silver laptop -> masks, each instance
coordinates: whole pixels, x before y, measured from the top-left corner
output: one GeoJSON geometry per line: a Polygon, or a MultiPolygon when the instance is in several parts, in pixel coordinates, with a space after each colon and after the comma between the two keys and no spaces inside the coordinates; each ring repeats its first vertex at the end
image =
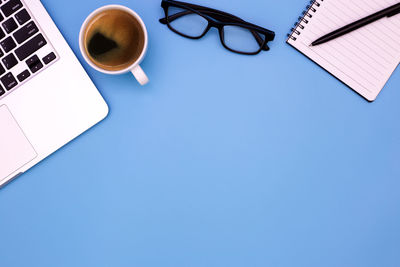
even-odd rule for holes
{"type": "Polygon", "coordinates": [[[107,105],[89,78],[39,0],[1,0],[0,5],[0,187],[6,184],[97,123],[106,117],[108,113],[107,105]]]}

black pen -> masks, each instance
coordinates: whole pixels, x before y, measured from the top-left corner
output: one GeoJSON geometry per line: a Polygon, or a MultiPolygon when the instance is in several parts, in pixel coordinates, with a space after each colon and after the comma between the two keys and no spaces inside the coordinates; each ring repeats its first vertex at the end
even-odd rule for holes
{"type": "Polygon", "coordinates": [[[344,35],[365,26],[369,24],[385,17],[391,17],[400,13],[400,3],[399,3],[380,11],[365,18],[359,20],[341,28],[330,33],[318,39],[311,44],[311,46],[316,46],[334,39],[344,35]]]}

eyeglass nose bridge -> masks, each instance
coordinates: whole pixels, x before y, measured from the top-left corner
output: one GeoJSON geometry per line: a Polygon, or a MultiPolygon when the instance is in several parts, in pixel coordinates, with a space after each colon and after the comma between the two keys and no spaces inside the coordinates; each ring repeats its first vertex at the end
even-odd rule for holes
{"type": "Polygon", "coordinates": [[[211,28],[217,28],[219,30],[223,28],[223,24],[217,21],[213,20],[209,20],[208,27],[211,28]]]}
{"type": "Polygon", "coordinates": [[[212,28],[215,28],[218,32],[219,38],[222,45],[228,49],[225,44],[224,41],[224,32],[223,27],[224,29],[224,24],[217,22],[218,21],[209,20],[208,25],[206,29],[200,38],[204,37],[212,28]]]}
{"type": "Polygon", "coordinates": [[[209,27],[213,27],[218,28],[221,26],[221,23],[218,22],[213,20],[209,20],[209,27]]]}
{"type": "Polygon", "coordinates": [[[212,28],[216,28],[221,36],[222,33],[223,34],[222,28],[223,30],[223,24],[216,21],[210,20],[209,19],[207,27],[203,34],[203,36],[207,34],[211,29],[212,28]]]}

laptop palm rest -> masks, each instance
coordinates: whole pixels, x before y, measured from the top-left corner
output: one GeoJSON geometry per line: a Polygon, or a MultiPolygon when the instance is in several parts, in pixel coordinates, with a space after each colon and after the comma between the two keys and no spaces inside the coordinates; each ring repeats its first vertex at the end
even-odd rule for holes
{"type": "Polygon", "coordinates": [[[15,172],[26,164],[32,160],[38,155],[30,143],[12,115],[7,106],[3,105],[4,106],[0,106],[0,181],[15,172]]]}

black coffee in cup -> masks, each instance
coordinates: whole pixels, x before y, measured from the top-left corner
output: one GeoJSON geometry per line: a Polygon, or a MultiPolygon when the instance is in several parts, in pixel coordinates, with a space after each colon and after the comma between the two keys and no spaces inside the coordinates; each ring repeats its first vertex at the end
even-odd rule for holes
{"type": "Polygon", "coordinates": [[[131,14],[121,9],[107,9],[93,17],[88,23],[84,32],[83,42],[84,42],[86,53],[94,64],[100,68],[109,71],[117,71],[126,69],[138,60],[144,48],[145,42],[145,34],[140,22],[131,14]]]}

